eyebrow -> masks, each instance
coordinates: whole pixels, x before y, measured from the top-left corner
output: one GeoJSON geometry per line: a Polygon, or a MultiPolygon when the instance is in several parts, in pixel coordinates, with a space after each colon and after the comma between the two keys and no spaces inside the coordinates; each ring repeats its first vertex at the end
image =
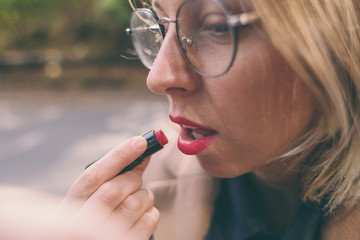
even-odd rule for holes
{"type": "Polygon", "coordinates": [[[164,11],[162,7],[158,2],[159,1],[153,0],[152,2],[153,8],[158,9],[161,11],[164,11]]]}

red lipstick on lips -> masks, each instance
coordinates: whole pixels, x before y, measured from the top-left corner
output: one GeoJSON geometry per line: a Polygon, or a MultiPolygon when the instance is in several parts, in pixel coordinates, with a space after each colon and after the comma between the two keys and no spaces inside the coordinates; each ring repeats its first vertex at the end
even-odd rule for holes
{"type": "Polygon", "coordinates": [[[184,118],[180,117],[175,117],[170,115],[169,117],[171,121],[180,125],[181,127],[180,135],[178,139],[178,146],[179,150],[185,154],[190,155],[195,155],[205,150],[215,141],[217,134],[215,130],[210,128],[193,122],[184,118]]]}

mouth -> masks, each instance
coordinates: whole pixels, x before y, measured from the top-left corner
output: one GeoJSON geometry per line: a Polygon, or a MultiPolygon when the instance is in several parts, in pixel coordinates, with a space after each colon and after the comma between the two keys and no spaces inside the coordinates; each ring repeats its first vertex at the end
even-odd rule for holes
{"type": "Polygon", "coordinates": [[[191,139],[196,140],[201,139],[214,134],[217,132],[213,130],[204,129],[204,128],[195,127],[187,125],[180,124],[181,127],[186,130],[187,134],[191,139]]]}
{"type": "Polygon", "coordinates": [[[177,117],[169,116],[170,120],[180,125],[181,129],[180,134],[178,140],[178,146],[179,150],[185,154],[190,155],[195,155],[205,150],[212,145],[216,138],[217,134],[215,130],[208,127],[190,121],[186,119],[181,117],[177,117]]]}

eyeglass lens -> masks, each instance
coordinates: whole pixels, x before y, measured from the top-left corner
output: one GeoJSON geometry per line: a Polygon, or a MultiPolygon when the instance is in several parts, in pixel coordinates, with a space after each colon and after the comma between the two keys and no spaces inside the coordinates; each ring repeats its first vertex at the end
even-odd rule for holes
{"type": "MultiPolygon", "coordinates": [[[[227,71],[231,64],[233,59],[235,46],[234,32],[227,22],[227,14],[223,6],[216,0],[188,0],[183,2],[178,11],[176,26],[179,44],[187,60],[196,71],[205,76],[217,76],[222,74],[227,71]]],[[[135,11],[131,19],[131,27],[133,34],[133,42],[141,60],[146,67],[151,68],[163,40],[157,17],[150,12],[143,9],[140,11],[135,11]]]]}
{"type": "Polygon", "coordinates": [[[178,22],[177,26],[178,38],[184,53],[188,60],[194,68],[205,75],[214,76],[221,74],[228,68],[232,61],[234,42],[233,30],[227,25],[227,16],[225,10],[218,2],[213,0],[209,1],[205,0],[193,0],[189,1],[186,1],[179,10],[177,18],[178,22]]]}
{"type": "Polygon", "coordinates": [[[140,59],[145,66],[150,69],[160,49],[163,40],[163,36],[162,31],[158,23],[158,19],[150,10],[146,9],[140,9],[133,12],[131,17],[130,26],[133,43],[134,46],[140,59]]]}

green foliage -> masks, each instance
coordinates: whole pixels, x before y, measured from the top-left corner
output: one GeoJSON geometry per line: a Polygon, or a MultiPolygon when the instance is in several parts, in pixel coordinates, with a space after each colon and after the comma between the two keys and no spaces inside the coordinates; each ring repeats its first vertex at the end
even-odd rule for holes
{"type": "MultiPolygon", "coordinates": [[[[17,45],[22,42],[26,39],[29,41],[36,40],[44,40],[45,37],[46,39],[46,35],[44,27],[45,23],[51,21],[52,17],[57,9],[57,5],[59,1],[53,0],[1,0],[0,5],[0,31],[1,35],[6,37],[10,43],[17,45]]],[[[40,41],[42,43],[44,42],[40,41]]]]}
{"type": "Polygon", "coordinates": [[[46,20],[54,13],[56,8],[59,1],[55,0],[46,0],[48,1],[40,0],[2,0],[0,3],[0,26],[5,27],[11,27],[22,22],[27,22],[32,23],[38,20],[46,20]]]}
{"type": "Polygon", "coordinates": [[[129,40],[124,31],[128,24],[131,8],[126,0],[0,0],[0,52],[13,49],[27,50],[55,48],[60,49],[66,49],[77,44],[85,44],[93,49],[92,54],[97,55],[107,55],[113,53],[114,51],[121,52],[130,45],[129,40]]]}
{"type": "Polygon", "coordinates": [[[99,0],[99,9],[101,13],[110,17],[115,20],[119,26],[123,26],[124,24],[128,23],[130,15],[130,8],[128,2],[125,0],[99,0]]]}

